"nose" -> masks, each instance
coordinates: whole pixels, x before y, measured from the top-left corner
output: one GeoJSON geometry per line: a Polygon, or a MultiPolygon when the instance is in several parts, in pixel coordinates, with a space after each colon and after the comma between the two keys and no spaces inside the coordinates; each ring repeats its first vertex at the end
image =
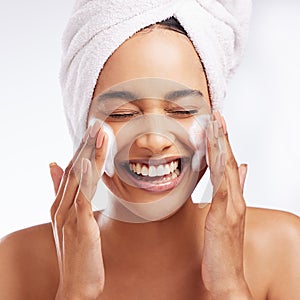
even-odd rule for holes
{"type": "Polygon", "coordinates": [[[135,143],[138,148],[145,149],[151,152],[151,154],[160,154],[171,147],[175,141],[175,137],[171,134],[167,135],[163,135],[158,133],[146,133],[148,134],[144,134],[136,139],[135,143]]]}

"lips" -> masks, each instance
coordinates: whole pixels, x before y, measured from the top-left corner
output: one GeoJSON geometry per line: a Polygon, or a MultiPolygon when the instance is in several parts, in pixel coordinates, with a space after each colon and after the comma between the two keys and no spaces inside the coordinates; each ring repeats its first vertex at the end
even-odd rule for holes
{"type": "Polygon", "coordinates": [[[126,172],[127,178],[133,186],[152,192],[162,192],[170,190],[177,186],[181,180],[182,176],[185,171],[187,165],[188,159],[186,158],[180,158],[175,158],[160,159],[140,160],[131,160],[128,162],[122,164],[122,169],[126,172]]]}

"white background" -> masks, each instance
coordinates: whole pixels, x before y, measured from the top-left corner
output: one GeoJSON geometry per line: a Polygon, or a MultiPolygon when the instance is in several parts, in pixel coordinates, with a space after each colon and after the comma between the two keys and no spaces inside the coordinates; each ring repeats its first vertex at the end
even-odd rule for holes
{"type": "MultiPolygon", "coordinates": [[[[0,18],[0,102],[0,135],[1,139],[0,166],[0,236],[22,228],[50,221],[49,210],[54,197],[48,164],[54,160],[64,168],[72,157],[73,150],[64,117],[58,78],[61,50],[61,35],[69,16],[73,1],[69,0],[40,1],[36,0],[20,1],[12,0],[1,3],[0,18]]],[[[286,210],[300,215],[300,148],[299,135],[300,129],[299,106],[300,34],[300,0],[255,0],[249,40],[243,63],[230,85],[225,107],[224,114],[228,124],[231,142],[238,161],[248,163],[249,169],[245,190],[245,197],[248,205],[286,210]]]]}

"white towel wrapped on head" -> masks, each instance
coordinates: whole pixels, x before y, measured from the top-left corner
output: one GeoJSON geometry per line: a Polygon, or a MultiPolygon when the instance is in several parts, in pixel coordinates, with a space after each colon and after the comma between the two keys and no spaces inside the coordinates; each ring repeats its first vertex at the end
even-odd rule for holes
{"type": "Polygon", "coordinates": [[[200,57],[203,64],[208,82],[211,101],[214,109],[221,109],[226,92],[227,82],[234,72],[240,60],[246,38],[251,8],[251,0],[103,0],[77,0],[74,7],[73,13],[66,27],[63,38],[63,51],[61,73],[61,83],[65,112],[69,129],[74,145],[78,145],[85,131],[88,111],[98,77],[106,61],[115,50],[127,39],[141,29],[173,16],[177,19],[186,31],[200,57]]]}

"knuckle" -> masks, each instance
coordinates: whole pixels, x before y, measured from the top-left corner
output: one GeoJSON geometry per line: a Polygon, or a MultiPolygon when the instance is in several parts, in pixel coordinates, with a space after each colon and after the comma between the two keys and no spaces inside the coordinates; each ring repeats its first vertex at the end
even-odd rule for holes
{"type": "Polygon", "coordinates": [[[64,174],[65,176],[69,176],[67,175],[70,174],[71,171],[73,166],[73,162],[72,160],[66,168],[64,174]]]}
{"type": "Polygon", "coordinates": [[[71,161],[65,170],[65,174],[68,175],[72,173],[76,168],[77,162],[76,164],[77,160],[75,158],[71,160],[71,161]]]}
{"type": "Polygon", "coordinates": [[[78,183],[79,181],[80,175],[80,171],[79,167],[75,164],[70,170],[69,174],[68,175],[69,180],[77,180],[78,183]]]}
{"type": "Polygon", "coordinates": [[[103,152],[104,151],[95,151],[95,155],[94,153],[95,157],[96,160],[104,161],[105,160],[105,156],[103,152]]]}
{"type": "Polygon", "coordinates": [[[73,232],[74,230],[75,219],[74,219],[69,216],[63,225],[62,230],[67,232],[68,233],[73,232]]]}
{"type": "Polygon", "coordinates": [[[89,139],[88,137],[87,141],[84,146],[86,148],[93,148],[95,144],[95,142],[97,135],[93,138],[89,136],[89,139]]]}
{"type": "Polygon", "coordinates": [[[230,214],[228,218],[228,224],[229,224],[231,228],[236,229],[240,229],[242,225],[243,227],[244,221],[244,214],[237,210],[236,210],[230,214]]]}
{"type": "Polygon", "coordinates": [[[228,196],[228,192],[227,189],[220,189],[217,193],[217,195],[218,199],[223,200],[227,200],[228,196]]]}
{"type": "Polygon", "coordinates": [[[85,210],[88,209],[89,205],[89,202],[87,197],[85,192],[84,194],[83,190],[82,192],[81,190],[78,195],[78,199],[76,200],[80,201],[80,205],[81,209],[85,210]]]}
{"type": "Polygon", "coordinates": [[[230,156],[227,160],[227,165],[228,167],[233,169],[237,169],[238,167],[237,163],[234,157],[232,156],[230,156]]]}
{"type": "Polygon", "coordinates": [[[241,222],[241,218],[238,214],[234,213],[233,214],[232,212],[228,218],[228,223],[231,228],[235,229],[240,227],[241,222]]]}
{"type": "Polygon", "coordinates": [[[69,179],[73,179],[74,178],[76,174],[75,171],[74,166],[73,166],[68,173],[68,177],[69,179]]]}
{"type": "Polygon", "coordinates": [[[62,232],[64,236],[68,236],[73,235],[74,231],[74,229],[71,223],[69,222],[67,222],[62,228],[62,232]]]}

